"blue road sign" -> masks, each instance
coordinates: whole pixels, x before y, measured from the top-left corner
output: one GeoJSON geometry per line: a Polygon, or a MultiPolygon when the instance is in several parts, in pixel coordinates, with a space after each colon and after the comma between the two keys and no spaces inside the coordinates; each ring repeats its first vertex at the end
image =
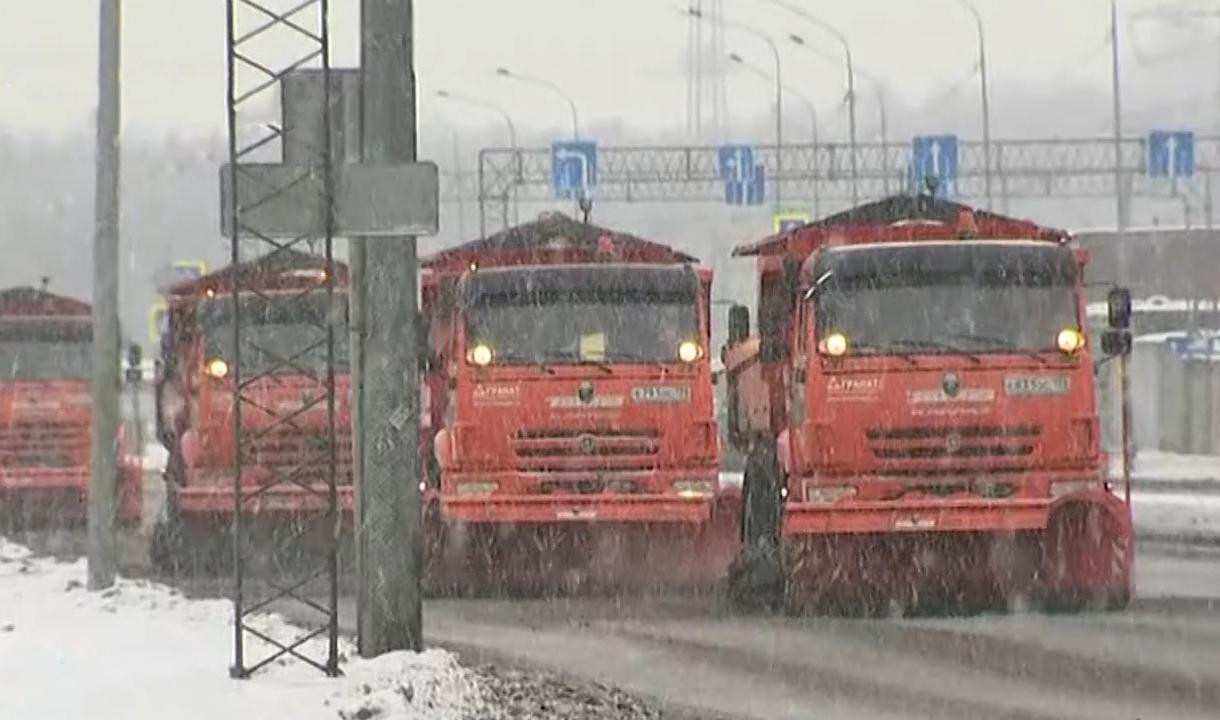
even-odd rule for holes
{"type": "Polygon", "coordinates": [[[1199,359],[1220,358],[1220,337],[1212,336],[1191,337],[1184,335],[1168,337],[1165,342],[1180,359],[1199,359]]]}
{"type": "Polygon", "coordinates": [[[562,198],[578,198],[587,197],[590,190],[597,186],[597,143],[585,141],[567,141],[552,143],[552,184],[556,196],[562,198]]]}
{"type": "Polygon", "coordinates": [[[1185,178],[1191,177],[1195,171],[1195,140],[1193,131],[1158,131],[1150,132],[1147,139],[1148,159],[1148,173],[1150,177],[1185,178]]]}
{"type": "Polygon", "coordinates": [[[761,205],[765,199],[765,167],[755,162],[754,148],[747,145],[726,145],[719,148],[719,174],[725,185],[725,200],[728,205],[761,205]]]}
{"type": "Polygon", "coordinates": [[[911,180],[915,190],[919,192],[925,185],[927,178],[934,177],[939,180],[938,193],[946,196],[955,194],[959,165],[958,140],[955,135],[932,135],[928,136],[915,136],[912,141],[911,180]]]}

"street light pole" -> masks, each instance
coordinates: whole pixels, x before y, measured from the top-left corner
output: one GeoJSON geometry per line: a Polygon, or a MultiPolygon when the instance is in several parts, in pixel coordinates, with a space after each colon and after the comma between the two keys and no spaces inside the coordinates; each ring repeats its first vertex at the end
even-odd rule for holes
{"type": "MultiPolygon", "coordinates": [[[[834,36],[841,46],[844,52],[847,75],[849,126],[850,160],[853,206],[858,205],[859,198],[855,95],[854,70],[851,49],[846,37],[838,28],[809,13],[802,8],[780,0],[762,0],[800,17],[834,36]]],[[[790,40],[799,45],[806,46],[804,38],[796,34],[790,34],[790,40]]]]}
{"type": "MultiPolygon", "coordinates": [[[[796,97],[807,107],[810,116],[814,179],[812,183],[812,200],[814,216],[820,216],[820,202],[817,173],[819,148],[820,148],[818,113],[816,107],[810,98],[786,83],[782,88],[786,94],[796,97]]],[[[774,79],[771,74],[747,61],[739,53],[732,52],[728,56],[731,61],[740,65],[757,76],[769,82],[774,79]]]]}
{"type": "MultiPolygon", "coordinates": [[[[510,115],[501,107],[495,104],[472,97],[441,89],[436,92],[437,97],[461,104],[477,108],[500,115],[504,121],[507,128],[510,148],[513,152],[516,171],[512,189],[513,197],[513,223],[519,223],[518,185],[522,170],[520,153],[515,125],[510,115]]],[[[485,210],[482,185],[480,181],[479,189],[480,235],[484,235],[485,221],[483,215],[485,210]]]]}
{"type": "Polygon", "coordinates": [[[1114,177],[1116,197],[1116,229],[1119,237],[1118,258],[1119,282],[1127,282],[1126,252],[1123,243],[1123,237],[1128,221],[1128,212],[1122,165],[1122,139],[1121,92],[1119,61],[1118,22],[1117,0],[1110,0],[1110,31],[1112,51],[1112,109],[1113,145],[1115,157],[1114,170],[1114,177]]]}
{"type": "MultiPolygon", "coordinates": [[[[776,117],[775,138],[776,146],[774,206],[777,213],[782,207],[782,171],[783,141],[782,123],[783,105],[783,89],[781,59],[778,48],[767,34],[749,25],[732,21],[720,16],[719,21],[724,28],[731,29],[750,35],[766,43],[772,52],[775,69],[775,87],[776,117]]],[[[700,9],[691,7],[684,14],[702,21],[706,18],[700,9]]]]}
{"type": "Polygon", "coordinates": [[[973,16],[975,21],[978,41],[978,61],[980,76],[980,82],[985,178],[985,194],[988,211],[992,209],[993,200],[992,185],[992,167],[991,136],[987,69],[986,60],[984,27],[980,13],[974,5],[968,0],[958,0],[973,16]]]}
{"type": "Polygon", "coordinates": [[[573,140],[578,140],[580,135],[578,112],[576,104],[572,97],[556,84],[540,78],[514,72],[505,67],[500,67],[495,70],[498,76],[516,80],[523,83],[546,89],[562,97],[569,105],[571,116],[573,140]]]}
{"type": "MultiPolygon", "coordinates": [[[[851,51],[845,36],[837,30],[825,24],[809,15],[802,10],[796,9],[780,3],[775,3],[800,15],[810,21],[828,30],[840,43],[844,51],[846,72],[849,125],[849,149],[853,207],[858,205],[859,199],[858,182],[859,178],[857,152],[858,145],[857,136],[855,78],[854,65],[851,51]]],[[[806,49],[810,49],[804,37],[797,34],[790,34],[789,38],[793,43],[806,49]]]]}

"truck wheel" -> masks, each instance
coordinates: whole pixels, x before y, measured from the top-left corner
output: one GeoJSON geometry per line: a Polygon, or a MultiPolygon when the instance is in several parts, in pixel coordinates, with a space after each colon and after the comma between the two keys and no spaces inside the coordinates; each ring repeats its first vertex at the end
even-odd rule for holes
{"type": "Polygon", "coordinates": [[[783,475],[778,463],[774,443],[760,442],[753,447],[747,460],[743,484],[741,532],[742,547],[729,569],[729,595],[734,604],[746,610],[775,610],[782,604],[786,582],[780,543],[782,503],[780,492],[783,475]]]}

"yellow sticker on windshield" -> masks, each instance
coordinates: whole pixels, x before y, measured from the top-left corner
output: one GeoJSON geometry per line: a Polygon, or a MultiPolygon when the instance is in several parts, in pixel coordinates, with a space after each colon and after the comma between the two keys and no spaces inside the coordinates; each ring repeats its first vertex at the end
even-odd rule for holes
{"type": "Polygon", "coordinates": [[[605,361],[605,333],[594,333],[596,334],[581,335],[579,349],[579,356],[582,361],[605,361]]]}

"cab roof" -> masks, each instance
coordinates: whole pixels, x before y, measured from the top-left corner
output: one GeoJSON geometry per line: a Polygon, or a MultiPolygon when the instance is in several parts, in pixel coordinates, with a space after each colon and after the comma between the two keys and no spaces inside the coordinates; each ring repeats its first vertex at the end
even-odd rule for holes
{"type": "Polygon", "coordinates": [[[89,318],[92,312],[91,305],[82,301],[29,286],[23,286],[0,290],[0,316],[9,317],[38,317],[55,316],[89,318]]]}
{"type": "MultiPolygon", "coordinates": [[[[261,290],[304,290],[308,287],[317,285],[325,269],[325,258],[320,256],[289,249],[281,249],[239,264],[235,268],[242,287],[256,286],[261,290]]],[[[234,278],[233,266],[225,266],[199,278],[184,281],[163,289],[162,293],[175,298],[185,298],[203,295],[209,290],[215,293],[231,292],[234,278]]],[[[334,259],[332,263],[337,287],[346,287],[349,282],[348,266],[334,259]]]]}
{"type": "Polygon", "coordinates": [[[620,263],[643,263],[670,264],[697,263],[698,259],[666,245],[647,240],[622,232],[580,222],[561,213],[546,213],[536,220],[507,229],[488,237],[443,250],[424,258],[421,263],[423,268],[439,272],[462,272],[474,265],[481,267],[583,263],[607,260],[620,263]]]}
{"type": "Polygon", "coordinates": [[[1013,218],[948,200],[925,195],[896,195],[839,212],[782,233],[775,234],[755,242],[738,245],[731,254],[735,257],[755,257],[784,256],[803,258],[822,245],[955,239],[968,230],[974,239],[1020,239],[1064,243],[1071,237],[1066,231],[1042,226],[1030,221],[1013,218]]]}

